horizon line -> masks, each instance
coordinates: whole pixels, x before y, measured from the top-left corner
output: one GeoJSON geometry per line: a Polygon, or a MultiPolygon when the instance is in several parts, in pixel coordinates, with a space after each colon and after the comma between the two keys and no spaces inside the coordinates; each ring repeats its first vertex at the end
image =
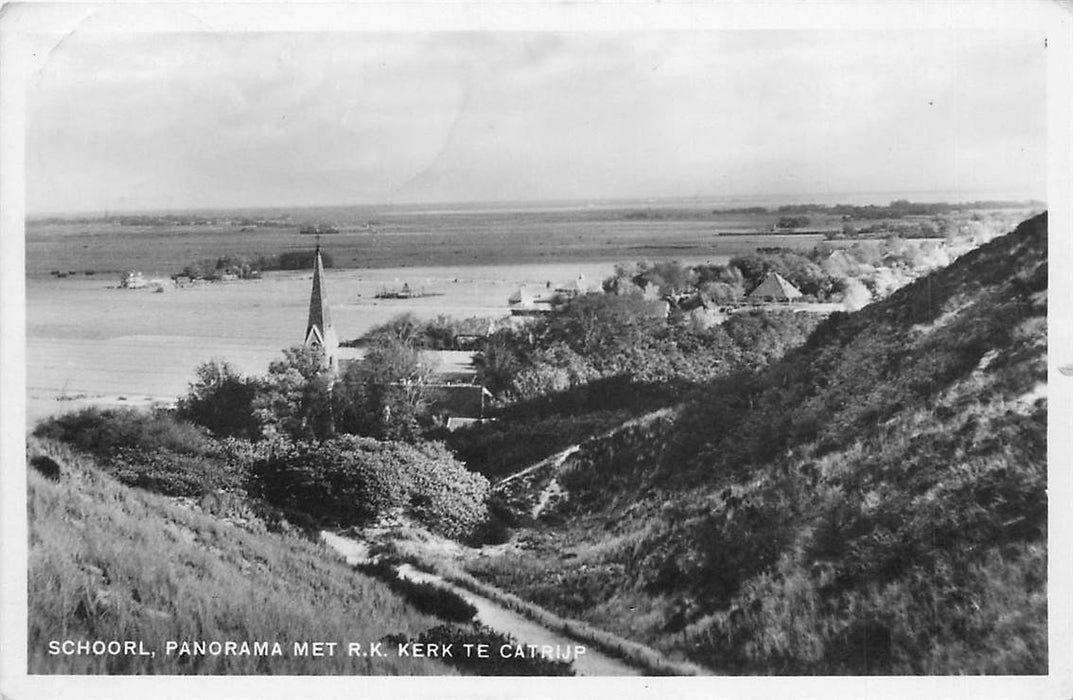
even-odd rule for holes
{"type": "MultiPolygon", "coordinates": [[[[866,190],[824,193],[802,193],[784,192],[725,195],[674,195],[651,197],[634,196],[616,197],[529,199],[448,200],[315,204],[214,205],[193,205],[181,207],[102,208],[84,209],[25,211],[23,218],[27,221],[39,219],[81,217],[108,218],[114,215],[130,215],[226,212],[251,212],[272,210],[365,208],[370,209],[392,209],[410,207],[435,209],[445,207],[468,208],[549,208],[553,206],[592,207],[634,203],[644,205],[691,204],[709,206],[716,204],[731,206],[735,204],[786,199],[785,204],[813,204],[828,206],[845,204],[853,206],[886,205],[910,195],[953,195],[957,190],[930,189],[926,190],[896,190],[866,190]],[[876,196],[877,201],[864,203],[838,202],[834,199],[841,196],[854,197],[876,196]],[[894,200],[879,201],[880,195],[884,198],[899,194],[894,200]]],[[[958,204],[986,201],[1007,201],[1022,204],[1047,204],[1046,199],[1020,193],[1014,194],[1005,189],[968,190],[967,194],[995,193],[987,199],[955,198],[908,200],[918,202],[958,204]]]]}

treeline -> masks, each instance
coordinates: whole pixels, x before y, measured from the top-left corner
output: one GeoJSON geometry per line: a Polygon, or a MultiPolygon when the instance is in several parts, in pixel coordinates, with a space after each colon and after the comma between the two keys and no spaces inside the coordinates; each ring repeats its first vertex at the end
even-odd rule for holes
{"type": "Polygon", "coordinates": [[[845,204],[827,205],[813,204],[785,205],[778,207],[775,211],[781,214],[797,214],[813,212],[831,214],[854,219],[895,219],[911,216],[934,216],[954,213],[959,211],[1005,209],[1010,208],[1043,208],[1044,203],[1036,200],[1022,201],[985,200],[957,203],[933,203],[917,202],[901,199],[892,201],[887,205],[855,205],[845,204]]]}
{"type": "MultiPolygon", "coordinates": [[[[186,265],[176,276],[183,276],[191,279],[218,280],[228,275],[243,279],[255,277],[261,272],[273,270],[309,270],[312,266],[316,251],[286,251],[276,255],[266,255],[258,253],[238,254],[229,254],[215,258],[205,258],[186,265]]],[[[334,260],[331,255],[322,251],[321,256],[325,268],[334,267],[334,260]]]]}
{"type": "Polygon", "coordinates": [[[911,216],[934,216],[972,210],[986,210],[1020,208],[1043,209],[1046,203],[1036,200],[1021,201],[1003,200],[979,200],[968,202],[955,203],[937,202],[933,203],[917,202],[901,199],[892,201],[887,205],[862,205],[840,204],[829,205],[814,203],[784,205],[774,208],[757,206],[717,209],[712,212],[717,214],[823,214],[839,216],[849,219],[895,219],[911,216]]]}
{"type": "Polygon", "coordinates": [[[249,227],[294,227],[294,222],[287,219],[275,219],[223,216],[212,216],[184,213],[175,213],[171,214],[128,214],[97,216],[31,218],[34,223],[47,224],[87,224],[104,223],[122,226],[193,226],[226,225],[249,227]]]}

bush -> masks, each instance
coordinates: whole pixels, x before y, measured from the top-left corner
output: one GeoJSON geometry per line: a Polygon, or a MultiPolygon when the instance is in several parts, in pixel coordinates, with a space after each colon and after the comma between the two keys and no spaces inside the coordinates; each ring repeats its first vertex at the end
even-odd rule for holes
{"type": "Polygon", "coordinates": [[[784,229],[803,228],[809,226],[811,222],[808,216],[781,216],[776,225],[777,228],[784,229]]]}
{"type": "Polygon", "coordinates": [[[435,531],[450,537],[467,537],[487,516],[485,501],[489,484],[484,477],[468,471],[439,443],[408,444],[384,442],[351,436],[341,436],[324,442],[287,445],[253,464],[254,487],[264,498],[281,507],[301,511],[313,517],[344,525],[360,524],[397,510],[408,513],[435,531]]]}
{"type": "Polygon", "coordinates": [[[245,474],[241,467],[230,465],[224,460],[210,456],[177,453],[166,449],[149,450],[134,448],[123,448],[105,464],[105,469],[124,484],[171,496],[182,496],[195,497],[218,490],[232,490],[243,486],[245,474]]]}
{"type": "Polygon", "coordinates": [[[148,412],[131,409],[105,409],[90,407],[81,410],[46,419],[37,425],[33,432],[35,437],[60,441],[78,449],[108,458],[123,448],[136,448],[148,451],[160,449],[182,454],[205,454],[213,449],[213,442],[203,430],[164,411],[148,412]]]}
{"type": "Polygon", "coordinates": [[[32,433],[39,438],[56,440],[98,457],[103,468],[125,484],[172,496],[198,496],[211,491],[241,488],[245,481],[247,468],[255,453],[250,443],[235,439],[219,442],[213,439],[201,428],[179,419],[169,411],[147,412],[131,409],[103,409],[92,407],[41,421],[32,433]]]}

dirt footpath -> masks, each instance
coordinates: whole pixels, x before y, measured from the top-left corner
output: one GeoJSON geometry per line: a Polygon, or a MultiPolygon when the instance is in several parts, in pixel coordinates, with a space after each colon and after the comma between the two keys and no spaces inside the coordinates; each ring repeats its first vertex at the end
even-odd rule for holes
{"type": "MultiPolygon", "coordinates": [[[[477,608],[477,619],[480,623],[497,631],[512,636],[522,645],[552,646],[560,649],[582,645],[586,650],[574,660],[574,668],[578,675],[589,676],[630,676],[643,675],[641,670],[618,659],[609,656],[590,646],[547,628],[485,597],[451,583],[439,576],[419,570],[407,563],[398,568],[399,575],[412,581],[429,583],[452,591],[477,608]]],[[[321,533],[321,539],[342,556],[350,565],[368,561],[369,555],[367,544],[326,531],[321,533]]]]}

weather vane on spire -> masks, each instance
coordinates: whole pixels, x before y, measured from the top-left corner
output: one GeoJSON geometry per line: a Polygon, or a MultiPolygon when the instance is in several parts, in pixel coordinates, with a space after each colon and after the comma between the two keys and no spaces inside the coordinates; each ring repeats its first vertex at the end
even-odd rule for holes
{"type": "Polygon", "coordinates": [[[308,224],[301,227],[299,233],[305,235],[315,235],[316,249],[320,250],[321,236],[328,234],[339,234],[339,229],[331,224],[319,224],[308,224]]]}

